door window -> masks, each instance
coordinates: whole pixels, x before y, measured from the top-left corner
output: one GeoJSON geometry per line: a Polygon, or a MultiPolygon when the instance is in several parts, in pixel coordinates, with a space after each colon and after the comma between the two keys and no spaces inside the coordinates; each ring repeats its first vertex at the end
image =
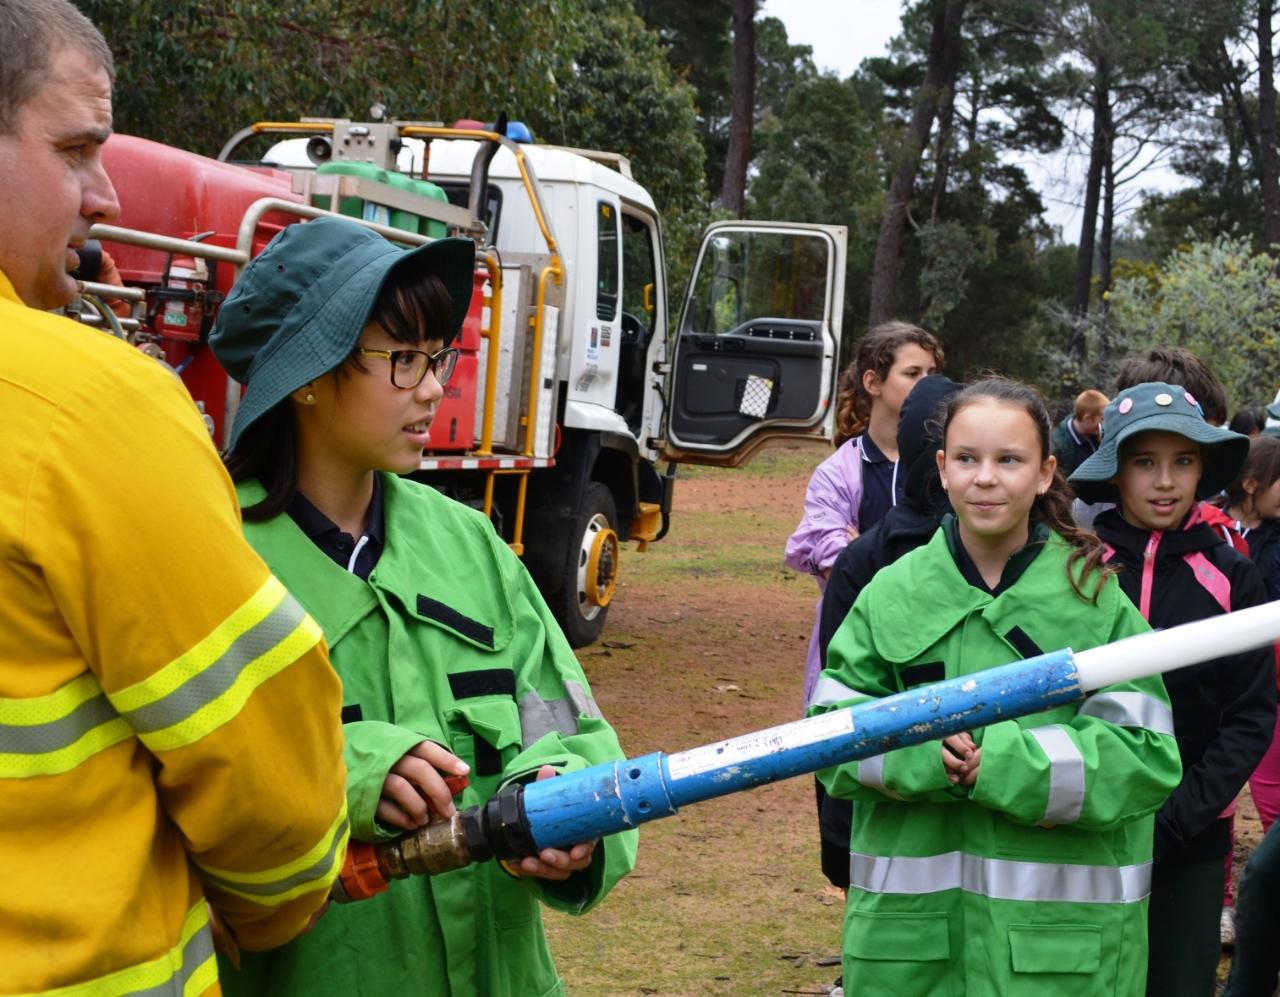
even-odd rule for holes
{"type": "Polygon", "coordinates": [[[597,268],[597,298],[596,313],[598,320],[611,321],[617,317],[619,290],[619,254],[618,213],[611,203],[600,201],[597,208],[598,253],[597,268]]]}
{"type": "Polygon", "coordinates": [[[785,316],[800,321],[820,321],[825,316],[830,243],[823,237],[764,231],[731,231],[718,234],[710,241],[698,268],[686,332],[721,335],[734,333],[755,319],[785,316]]]}

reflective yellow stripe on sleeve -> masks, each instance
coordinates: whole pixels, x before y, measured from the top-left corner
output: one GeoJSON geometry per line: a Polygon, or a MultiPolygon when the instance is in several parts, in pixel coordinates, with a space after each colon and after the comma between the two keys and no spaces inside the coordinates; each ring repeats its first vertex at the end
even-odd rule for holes
{"type": "Polygon", "coordinates": [[[144,680],[110,695],[111,701],[151,751],[169,751],[194,743],[234,718],[256,689],[311,649],[321,638],[321,630],[276,579],[270,576],[260,590],[189,651],[144,680]]]}
{"type": "Polygon", "coordinates": [[[111,705],[94,676],[85,673],[49,695],[17,699],[0,698],[0,778],[25,778],[54,775],[70,771],[98,752],[132,737],[134,732],[111,705]]]}
{"type": "Polygon", "coordinates": [[[201,877],[208,887],[219,889],[264,906],[276,906],[319,888],[327,888],[335,878],[345,857],[349,827],[345,800],[337,818],[316,844],[305,854],[290,862],[270,869],[253,872],[230,871],[199,864],[201,877]]]}
{"type": "Polygon", "coordinates": [[[197,997],[217,981],[217,967],[205,900],[200,900],[186,915],[178,944],[156,959],[120,970],[97,979],[41,992],[25,994],[19,997],[197,997]]]}

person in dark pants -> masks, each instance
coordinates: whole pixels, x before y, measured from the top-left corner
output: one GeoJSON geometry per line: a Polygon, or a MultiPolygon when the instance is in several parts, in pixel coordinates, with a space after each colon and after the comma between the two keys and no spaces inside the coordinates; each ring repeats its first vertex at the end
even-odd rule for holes
{"type": "Polygon", "coordinates": [[[1254,851],[1245,868],[1238,890],[1235,952],[1223,997],[1274,997],[1280,980],[1280,903],[1280,835],[1276,830],[1280,825],[1277,821],[1254,851]]]}

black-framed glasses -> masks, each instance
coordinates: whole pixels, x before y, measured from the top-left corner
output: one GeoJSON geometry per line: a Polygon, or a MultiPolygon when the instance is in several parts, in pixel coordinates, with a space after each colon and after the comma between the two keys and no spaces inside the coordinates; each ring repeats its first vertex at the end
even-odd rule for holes
{"type": "Polygon", "coordinates": [[[456,367],[459,351],[454,347],[445,348],[433,354],[418,350],[383,350],[358,347],[354,352],[360,355],[381,357],[390,360],[390,382],[398,388],[407,389],[416,388],[424,379],[429,371],[433,372],[438,382],[443,386],[448,383],[456,367]]]}

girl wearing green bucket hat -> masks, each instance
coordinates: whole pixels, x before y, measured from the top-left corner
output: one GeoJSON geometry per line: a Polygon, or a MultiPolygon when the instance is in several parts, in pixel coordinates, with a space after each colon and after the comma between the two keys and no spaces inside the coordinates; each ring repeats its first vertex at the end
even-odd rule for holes
{"type": "MultiPolygon", "coordinates": [[[[1179,385],[1151,381],[1122,390],[1104,411],[1102,446],[1070,478],[1082,500],[1118,503],[1095,520],[1094,528],[1107,546],[1109,563],[1118,568],[1119,584],[1153,627],[1168,627],[1263,603],[1268,599],[1258,570],[1203,521],[1198,500],[1216,494],[1236,477],[1249,451],[1248,438],[1208,424],[1195,397],[1179,385]]],[[[1156,816],[1149,928],[1148,994],[1173,997],[1213,994],[1219,955],[1224,860],[1231,848],[1230,810],[1236,796],[1268,747],[1275,723],[1275,683],[1270,649],[1216,659],[1164,676],[1171,704],[1184,777],[1156,816]]]]}
{"type": "MultiPolygon", "coordinates": [[[[221,309],[211,339],[215,354],[247,390],[236,416],[227,462],[242,502],[246,537],[322,627],[344,689],[345,756],[351,833],[356,840],[384,841],[425,823],[431,810],[450,815],[456,806],[441,775],[468,775],[458,806],[480,804],[508,782],[538,779],[624,756],[615,735],[593,701],[585,676],[526,570],[481,514],[401,475],[416,469],[454,360],[451,342],[469,308],[475,251],[469,239],[443,239],[405,251],[349,220],[323,219],[288,227],[250,264],[221,309]]],[[[275,952],[245,954],[239,971],[220,964],[228,995],[396,994],[538,997],[563,993],[543,932],[539,904],[578,914],[597,903],[634,864],[636,835],[632,832],[503,866],[487,862],[439,876],[393,882],[385,896],[331,908],[310,934],[275,952]]]]}

